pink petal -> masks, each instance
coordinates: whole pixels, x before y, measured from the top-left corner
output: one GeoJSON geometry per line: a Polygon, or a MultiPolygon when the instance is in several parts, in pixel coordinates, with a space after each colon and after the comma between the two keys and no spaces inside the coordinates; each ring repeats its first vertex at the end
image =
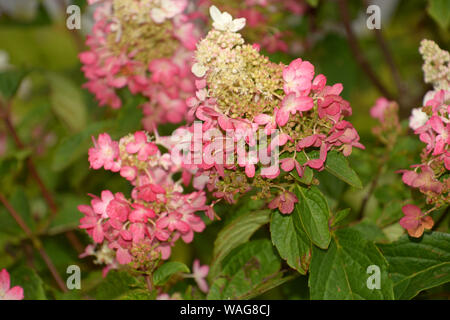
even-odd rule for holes
{"type": "Polygon", "coordinates": [[[16,286],[7,291],[6,293],[3,297],[4,300],[20,300],[24,299],[24,292],[22,287],[16,286]]]}
{"type": "Polygon", "coordinates": [[[414,205],[410,204],[409,204],[402,207],[402,212],[406,215],[404,216],[409,216],[419,218],[422,214],[420,208],[414,205]]]}
{"type": "Polygon", "coordinates": [[[121,247],[117,249],[116,255],[117,261],[121,264],[127,264],[131,262],[132,260],[132,256],[129,254],[128,250],[124,249],[121,247]]]}
{"type": "Polygon", "coordinates": [[[10,276],[6,269],[3,269],[0,273],[0,293],[5,292],[10,289],[10,276]]]}

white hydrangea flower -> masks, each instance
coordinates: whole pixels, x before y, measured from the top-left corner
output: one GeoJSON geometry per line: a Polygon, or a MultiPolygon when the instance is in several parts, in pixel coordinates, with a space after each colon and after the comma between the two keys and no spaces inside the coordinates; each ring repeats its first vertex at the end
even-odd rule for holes
{"type": "Polygon", "coordinates": [[[160,1],[155,2],[155,7],[151,10],[150,14],[153,21],[158,24],[163,23],[167,19],[171,19],[182,12],[183,12],[187,5],[187,0],[162,0],[164,1],[158,0],[160,1]]]}
{"type": "Polygon", "coordinates": [[[411,129],[415,130],[419,128],[425,124],[428,120],[428,115],[419,108],[414,108],[412,111],[412,113],[409,119],[409,125],[411,129]]]}
{"type": "Polygon", "coordinates": [[[434,96],[436,92],[437,91],[431,90],[429,91],[425,94],[425,95],[423,99],[422,105],[425,106],[428,101],[432,99],[433,99],[434,96]]]}
{"type": "Polygon", "coordinates": [[[155,23],[159,24],[165,21],[166,17],[166,13],[160,8],[153,8],[150,13],[152,19],[155,23]]]}
{"type": "Polygon", "coordinates": [[[245,18],[234,19],[229,13],[225,12],[222,13],[217,7],[213,5],[209,10],[211,17],[213,20],[213,26],[216,30],[223,31],[236,32],[244,28],[246,22],[245,18]]]}
{"type": "Polygon", "coordinates": [[[191,70],[194,75],[200,78],[203,77],[208,69],[207,67],[198,63],[194,63],[192,66],[191,70]]]}

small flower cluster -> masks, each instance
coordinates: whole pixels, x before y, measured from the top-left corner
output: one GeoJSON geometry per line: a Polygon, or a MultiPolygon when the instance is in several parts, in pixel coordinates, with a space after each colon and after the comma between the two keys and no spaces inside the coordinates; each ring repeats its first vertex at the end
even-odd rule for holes
{"type": "Polygon", "coordinates": [[[10,276],[6,269],[4,269],[0,271],[0,300],[20,300],[24,299],[24,292],[23,288],[19,286],[15,286],[11,288],[10,283],[10,276]]]}
{"type": "Polygon", "coordinates": [[[88,247],[85,255],[95,255],[98,263],[104,263],[108,265],[107,269],[115,268],[120,264],[129,264],[136,269],[151,270],[160,259],[168,259],[175,241],[180,238],[187,243],[193,240],[194,232],[203,232],[206,223],[195,213],[204,212],[212,220],[215,216],[211,205],[206,205],[206,197],[204,191],[185,193],[181,184],[173,180],[173,175],[182,169],[173,163],[168,153],[162,154],[158,148],[158,139],[152,141],[145,131],[139,131],[115,141],[106,133],[100,134],[97,140],[94,140],[94,147],[89,150],[89,160],[91,168],[108,170],[116,172],[129,181],[133,187],[130,199],[120,192],[114,193],[108,190],[103,190],[100,197],[92,195],[91,205],[81,205],[77,208],[85,215],[80,221],[80,228],[85,229],[92,238],[96,245],[88,247]]]}
{"type": "MultiPolygon", "coordinates": [[[[449,64],[450,60],[449,53],[440,49],[435,43],[429,40],[423,40],[419,51],[423,55],[424,61],[423,68],[426,82],[433,84],[433,90],[427,93],[424,99],[424,106],[418,109],[414,109],[410,118],[410,126],[419,137],[426,145],[421,155],[421,164],[411,166],[414,170],[402,170],[402,179],[405,184],[417,189],[425,195],[427,204],[432,206],[432,209],[428,210],[427,214],[438,208],[450,204],[450,178],[449,174],[450,168],[450,76],[449,64]]],[[[407,223],[401,224],[412,236],[419,237],[423,234],[423,227],[417,230],[407,223]]],[[[414,210],[414,216],[419,217],[418,221],[424,221],[425,228],[432,226],[432,219],[416,214],[418,208],[414,210]]]]}
{"type": "Polygon", "coordinates": [[[438,45],[434,42],[430,40],[424,39],[421,43],[419,50],[424,60],[423,69],[425,82],[433,85],[434,90],[442,90],[440,89],[448,90],[448,85],[450,82],[450,52],[440,49],[438,45]]]}
{"type": "Polygon", "coordinates": [[[121,108],[122,102],[118,94],[119,89],[127,87],[132,94],[141,94],[149,100],[142,105],[144,115],[143,124],[147,130],[152,130],[157,123],[179,123],[185,119],[187,108],[185,101],[195,90],[193,77],[190,71],[193,51],[200,35],[193,21],[184,13],[188,4],[188,0],[106,0],[99,3],[94,15],[95,25],[86,42],[90,49],[80,54],[80,59],[83,64],[82,69],[88,81],[84,86],[95,95],[101,106],[108,105],[113,108],[121,108]]]}
{"type": "MultiPolygon", "coordinates": [[[[198,44],[192,72],[200,78],[196,83],[197,93],[187,101],[195,118],[202,121],[201,132],[227,132],[226,139],[214,137],[203,143],[201,154],[214,154],[214,161],[203,161],[198,166],[197,177],[203,176],[210,191],[218,198],[224,198],[229,202],[234,202],[237,194],[246,192],[254,188],[260,190],[257,197],[271,199],[270,208],[279,208],[282,213],[290,213],[298,200],[290,190],[294,177],[302,178],[306,169],[323,170],[328,151],[335,150],[349,157],[353,147],[364,148],[359,141],[359,135],[350,122],[343,119],[352,113],[351,105],[340,96],[343,87],[340,83],[327,87],[325,75],[316,75],[312,64],[299,58],[286,65],[273,63],[259,52],[259,46],[246,44],[238,31],[243,28],[245,20],[239,19],[233,20],[229,14],[220,12],[214,5],[210,10],[214,29],[198,44]],[[258,155],[252,151],[256,145],[260,148],[258,155]],[[273,157],[282,161],[273,165],[273,157]],[[235,161],[230,162],[230,155],[235,161]]],[[[195,123],[190,132],[195,131],[195,123]]]]}
{"type": "Polygon", "coordinates": [[[398,115],[399,108],[398,104],[394,101],[390,101],[383,97],[380,97],[375,103],[375,105],[371,108],[370,113],[371,116],[379,121],[381,124],[373,128],[373,134],[388,148],[388,152],[394,146],[398,136],[402,132],[401,127],[398,115]]]}
{"type": "Polygon", "coordinates": [[[308,3],[304,0],[288,0],[284,1],[268,0],[246,0],[242,1],[228,0],[201,0],[199,6],[206,9],[213,5],[222,8],[228,12],[233,16],[246,19],[247,28],[243,33],[244,38],[252,43],[258,42],[264,50],[270,53],[279,52],[286,52],[290,51],[289,44],[292,38],[289,32],[279,30],[275,28],[269,28],[266,26],[274,26],[285,21],[293,16],[298,20],[305,13],[308,8],[308,3]]]}

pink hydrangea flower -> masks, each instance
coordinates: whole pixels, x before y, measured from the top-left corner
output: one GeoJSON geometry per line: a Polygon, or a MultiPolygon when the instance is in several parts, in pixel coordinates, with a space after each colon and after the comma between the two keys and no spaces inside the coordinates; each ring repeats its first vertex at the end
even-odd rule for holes
{"type": "Polygon", "coordinates": [[[142,131],[139,131],[134,134],[134,141],[129,142],[126,146],[126,151],[131,154],[137,154],[138,160],[142,161],[146,161],[149,156],[156,154],[157,150],[158,150],[157,146],[153,143],[148,142],[146,134],[142,131]]]}
{"type": "Polygon", "coordinates": [[[283,78],[285,81],[284,88],[285,94],[294,93],[301,96],[305,96],[309,94],[312,85],[312,81],[314,77],[314,67],[309,61],[303,61],[300,57],[290,63],[288,67],[283,70],[283,78]]]}
{"type": "Polygon", "coordinates": [[[299,96],[298,97],[295,93],[291,93],[286,95],[281,104],[281,107],[277,114],[276,118],[278,126],[284,126],[288,122],[290,114],[294,114],[298,112],[308,111],[312,109],[314,105],[313,99],[311,97],[299,96]]]}
{"type": "Polygon", "coordinates": [[[97,141],[92,137],[94,148],[89,149],[89,160],[91,168],[97,170],[103,167],[107,170],[110,170],[116,172],[120,170],[120,163],[117,161],[119,152],[118,143],[111,140],[111,137],[106,133],[102,133],[104,134],[100,134],[97,141]]]}
{"type": "MultiPolygon", "coordinates": [[[[205,187],[216,197],[234,204],[240,195],[255,188],[262,188],[275,195],[268,207],[279,208],[282,213],[291,213],[297,200],[291,192],[276,193],[277,186],[284,185],[287,175],[281,174],[280,169],[290,173],[294,168],[301,177],[306,166],[318,171],[323,170],[328,152],[332,150],[340,152],[346,156],[351,154],[353,147],[364,148],[356,129],[344,118],[352,114],[351,105],[340,96],[343,89],[342,84],[327,86],[325,76],[321,74],[315,76],[314,66],[310,62],[297,58],[287,66],[273,63],[261,54],[258,45],[246,46],[242,36],[234,31],[212,25],[215,29],[198,43],[194,63],[194,72],[200,78],[196,85],[196,93],[187,99],[187,105],[190,109],[189,113],[199,122],[187,128],[182,144],[188,151],[188,155],[182,161],[189,160],[195,171],[193,182],[194,186],[205,187]],[[301,165],[296,159],[296,151],[309,155],[319,150],[319,157],[309,159],[301,165]],[[256,156],[251,153],[252,147],[257,146],[259,141],[263,147],[256,156]],[[236,80],[246,79],[246,87],[234,88],[236,80]],[[193,136],[196,130],[209,137],[208,139],[199,139],[193,136]],[[263,132],[271,137],[259,135],[261,125],[265,128],[263,132]],[[192,145],[200,146],[195,151],[188,149],[192,145]],[[254,64],[255,56],[260,57],[259,64],[254,64]],[[270,76],[270,86],[263,80],[270,76]],[[281,153],[283,159],[279,160],[281,153]]],[[[191,174],[186,174],[182,177],[185,182],[191,179],[191,174]]]]}
{"type": "Polygon", "coordinates": [[[168,87],[173,85],[174,77],[179,73],[179,69],[176,64],[175,64],[170,60],[166,58],[159,59],[155,59],[149,63],[149,71],[153,73],[151,79],[156,83],[161,83],[168,87]]]}
{"type": "Polygon", "coordinates": [[[433,170],[427,165],[420,165],[415,167],[420,168],[420,172],[413,171],[407,170],[401,170],[398,172],[403,174],[402,179],[404,183],[414,188],[419,188],[421,192],[428,192],[430,191],[439,194],[442,192],[443,185],[438,181],[435,178],[433,170]]]}
{"type": "Polygon", "coordinates": [[[279,209],[280,212],[284,214],[289,214],[293,211],[295,203],[297,203],[298,199],[294,193],[290,192],[281,192],[278,196],[273,199],[268,205],[270,209],[279,209]]]}
{"type": "Polygon", "coordinates": [[[120,1],[105,0],[97,4],[94,15],[94,26],[86,41],[89,50],[79,54],[80,59],[87,82],[84,87],[94,94],[100,106],[109,106],[115,109],[122,107],[122,101],[118,93],[119,89],[127,88],[133,95],[140,94],[148,100],[141,106],[144,116],[142,123],[147,130],[153,130],[157,124],[170,122],[177,123],[188,119],[187,110],[185,99],[194,92],[194,84],[195,78],[190,71],[192,64],[192,56],[195,46],[201,35],[194,16],[185,13],[193,9],[188,7],[188,0],[140,1],[135,1],[133,6],[120,6],[120,1]],[[136,19],[148,28],[137,28],[131,32],[124,31],[130,24],[130,19],[136,19]],[[168,98],[163,101],[159,98],[163,92],[168,98]],[[167,27],[161,29],[160,25],[168,20],[167,27]],[[159,52],[167,52],[164,57],[159,57],[159,52]],[[167,103],[175,99],[177,104],[167,103]],[[148,56],[143,55],[142,52],[148,52],[148,56]],[[150,49],[147,44],[153,42],[150,49]],[[152,48],[155,52],[149,52],[152,48]]]}
{"type": "Polygon", "coordinates": [[[101,191],[101,197],[92,195],[91,205],[81,205],[77,208],[85,215],[80,220],[80,228],[85,230],[92,238],[95,245],[86,251],[86,255],[94,255],[100,263],[107,263],[107,268],[105,272],[122,264],[138,263],[144,259],[169,259],[171,252],[171,248],[180,237],[186,243],[193,241],[194,233],[203,232],[205,224],[198,214],[204,212],[210,219],[214,218],[213,204],[207,206],[205,192],[201,190],[188,193],[184,192],[181,181],[174,181],[173,175],[184,169],[173,161],[169,154],[162,154],[155,143],[160,143],[169,150],[173,147],[164,144],[167,138],[157,136],[154,142],[143,130],[121,138],[118,143],[108,140],[108,145],[117,146],[118,153],[115,160],[122,164],[120,174],[132,184],[131,196],[127,197],[121,193],[113,193],[108,190],[101,191]]]}
{"type": "Polygon", "coordinates": [[[352,124],[344,120],[340,122],[333,128],[332,133],[326,140],[326,142],[335,146],[342,146],[342,151],[345,156],[349,156],[352,151],[352,147],[356,147],[362,149],[366,148],[359,142],[360,138],[356,130],[352,125],[352,124]]]}
{"type": "Polygon", "coordinates": [[[443,153],[445,149],[445,146],[450,144],[450,122],[445,124],[444,123],[441,117],[435,115],[430,118],[428,122],[431,126],[432,127],[436,134],[434,138],[435,140],[435,144],[434,148],[433,155],[439,155],[443,153]]]}
{"type": "Polygon", "coordinates": [[[434,224],[433,220],[429,215],[425,215],[421,212],[420,208],[414,205],[409,204],[402,207],[402,210],[405,216],[400,220],[400,224],[403,228],[407,230],[408,234],[412,237],[418,238],[421,237],[425,229],[430,230],[434,224]]]}
{"type": "Polygon", "coordinates": [[[24,299],[24,292],[22,287],[18,286],[10,287],[10,276],[6,269],[3,269],[0,273],[0,300],[20,300],[24,299]]]}
{"type": "Polygon", "coordinates": [[[385,121],[384,120],[384,114],[386,110],[391,102],[385,98],[383,97],[381,97],[377,99],[374,106],[370,109],[370,115],[374,118],[378,119],[381,122],[385,121]]]}
{"type": "Polygon", "coordinates": [[[200,265],[200,261],[196,258],[193,263],[193,277],[201,291],[205,293],[209,292],[209,287],[206,278],[209,272],[209,266],[205,265],[200,265]]]}

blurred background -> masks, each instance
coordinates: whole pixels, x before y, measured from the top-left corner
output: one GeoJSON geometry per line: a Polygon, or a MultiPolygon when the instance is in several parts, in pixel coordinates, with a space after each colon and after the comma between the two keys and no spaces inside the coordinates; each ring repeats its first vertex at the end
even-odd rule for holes
{"type": "MultiPolygon", "coordinates": [[[[82,298],[84,294],[104,298],[114,297],[120,290],[121,278],[115,279],[115,287],[101,288],[101,267],[93,264],[91,260],[77,258],[89,241],[87,236],[77,228],[81,216],[76,206],[89,201],[88,193],[98,194],[104,189],[127,192],[130,186],[119,176],[103,171],[90,172],[87,154],[92,135],[107,131],[114,139],[141,128],[141,112],[137,107],[141,100],[124,92],[126,104],[119,110],[98,106],[92,95],[81,87],[85,81],[77,54],[86,49],[84,41],[92,26],[93,7],[81,0],[0,0],[0,193],[28,225],[31,234],[24,231],[8,213],[4,205],[0,205],[0,269],[7,266],[16,282],[32,293],[27,298],[82,298]],[[84,291],[64,293],[56,289],[55,272],[65,277],[66,269],[69,264],[78,264],[83,271],[84,291]],[[71,3],[81,7],[81,30],[69,30],[66,25],[66,9],[71,3]],[[39,249],[42,244],[55,269],[51,270],[39,249]]],[[[420,41],[425,38],[433,40],[445,50],[449,50],[450,0],[381,0],[377,1],[307,0],[296,2],[301,4],[301,13],[287,17],[283,13],[273,12],[270,18],[274,25],[264,26],[287,32],[286,48],[265,53],[274,61],[288,63],[298,57],[308,60],[316,67],[316,73],[323,73],[331,84],[340,82],[344,85],[343,97],[352,103],[353,115],[350,120],[361,135],[361,141],[367,148],[364,154],[357,152],[351,159],[366,186],[370,182],[375,169],[362,162],[380,156],[371,129],[377,122],[370,117],[369,110],[380,95],[399,103],[401,120],[407,119],[412,108],[420,107],[424,95],[430,88],[423,82],[422,60],[418,50],[420,41]],[[369,30],[366,25],[367,16],[366,10],[369,4],[377,4],[381,9],[381,30],[369,30]]],[[[176,247],[173,260],[192,261],[194,256],[207,262],[212,249],[212,240],[221,226],[216,224],[197,236],[193,246],[181,244],[176,247]]],[[[265,298],[307,298],[306,278],[301,277],[293,282],[267,294],[265,298]]],[[[413,138],[398,147],[415,155],[394,159],[396,169],[408,167],[418,158],[421,145],[413,138]]],[[[342,203],[332,204],[335,208],[349,206],[357,212],[363,198],[363,194],[347,193],[335,182],[329,182],[336,188],[328,192],[343,192],[342,203]]],[[[381,204],[391,206],[391,202],[373,198],[369,206],[376,215],[381,204]]],[[[220,4],[239,7],[239,1],[210,1],[220,8],[220,4]]],[[[408,197],[409,192],[402,189],[387,197],[408,197]]],[[[256,42],[258,34],[248,30],[248,39],[256,42]]],[[[161,128],[163,133],[171,131],[171,126],[161,128]]],[[[385,184],[392,184],[392,179],[386,177],[385,184]]],[[[388,195],[380,194],[384,200],[388,195]]]]}

